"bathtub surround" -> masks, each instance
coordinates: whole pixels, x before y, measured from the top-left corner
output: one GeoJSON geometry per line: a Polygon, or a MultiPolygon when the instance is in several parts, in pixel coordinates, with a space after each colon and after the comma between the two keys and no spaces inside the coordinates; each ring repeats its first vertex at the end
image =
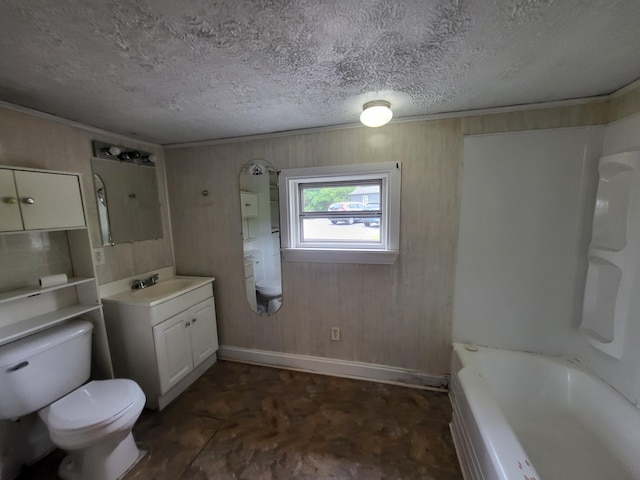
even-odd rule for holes
{"type": "MultiPolygon", "coordinates": [[[[453,315],[454,341],[470,341],[502,348],[519,349],[549,353],[579,360],[636,405],[640,402],[640,353],[637,348],[640,337],[640,322],[636,322],[640,308],[640,299],[632,294],[627,307],[630,313],[618,359],[595,348],[579,328],[582,318],[585,283],[587,272],[587,251],[592,235],[592,222],[598,178],[596,162],[583,171],[582,178],[575,177],[570,183],[575,190],[577,181],[583,199],[582,206],[574,200],[575,213],[567,216],[567,222],[576,223],[576,237],[567,254],[578,261],[572,266],[562,263],[555,264],[539,251],[529,259],[534,270],[545,263],[550,282],[556,282],[558,272],[565,272],[565,297],[549,293],[532,295],[535,290],[522,279],[530,275],[530,271],[520,269],[516,272],[521,281],[509,283],[508,288],[529,301],[513,301],[513,295],[506,295],[500,301],[516,307],[506,315],[490,319],[489,323],[461,321],[453,315]],[[547,309],[558,301],[564,302],[564,311],[570,313],[564,317],[558,316],[560,310],[556,311],[556,323],[543,315],[536,317],[540,309],[547,309]],[[547,336],[538,336],[540,327],[548,330],[547,336]],[[576,285],[571,290],[568,279],[573,276],[576,285]],[[469,329],[462,327],[465,322],[469,329]]],[[[606,110],[608,123],[604,129],[599,157],[640,150],[640,95],[637,89],[613,95],[606,110]]],[[[537,246],[543,242],[552,254],[558,242],[541,231],[521,239],[537,246]]],[[[544,199],[532,194],[529,198],[532,209],[537,209],[544,199]]],[[[566,194],[564,185],[546,191],[548,196],[566,194]]],[[[506,194],[498,202],[507,209],[514,197],[506,194]]],[[[501,297],[504,291],[494,289],[491,294],[493,299],[501,297]]],[[[488,133],[483,128],[472,128],[468,133],[488,133]]],[[[533,139],[538,132],[522,132],[525,137],[533,139]]],[[[465,239],[460,239],[459,252],[463,255],[465,239]]],[[[516,113],[510,123],[520,123],[521,117],[516,113]]],[[[492,280],[484,278],[483,289],[492,280]]],[[[502,267],[511,268],[509,262],[504,261],[502,267]]],[[[490,252],[505,254],[491,250],[494,246],[486,245],[490,252]]],[[[505,124],[494,120],[496,128],[505,124]]],[[[572,161],[564,157],[561,161],[565,164],[572,161]]],[[[456,298],[456,302],[464,302],[469,299],[456,298]]],[[[535,250],[528,249],[525,255],[531,255],[535,250]]],[[[465,231],[463,214],[461,233],[465,231]]],[[[517,260],[519,252],[512,252],[517,260]]],[[[463,268],[459,261],[457,269],[463,268]]],[[[488,303],[487,308],[496,307],[488,303]]],[[[565,202],[560,208],[567,207],[565,202]]]]}
{"type": "MultiPolygon", "coordinates": [[[[584,335],[580,333],[576,325],[567,341],[566,354],[569,358],[577,358],[584,364],[619,391],[633,403],[637,405],[640,403],[640,351],[637,347],[640,341],[640,323],[636,312],[640,312],[640,298],[635,292],[628,306],[630,314],[630,320],[626,325],[626,331],[624,337],[621,356],[619,360],[612,357],[598,350],[589,344],[584,335]]],[[[603,146],[603,156],[616,154],[629,151],[640,150],[640,112],[630,117],[621,119],[609,124],[606,128],[603,146]]],[[[636,91],[632,98],[636,105],[640,105],[636,91]]]]}
{"type": "Polygon", "coordinates": [[[453,317],[453,341],[556,355],[563,353],[566,340],[572,328],[580,319],[581,303],[575,300],[583,294],[584,282],[579,269],[587,255],[584,233],[590,220],[588,213],[593,207],[593,193],[605,127],[592,126],[469,136],[465,137],[464,167],[462,177],[462,198],[453,317]]]}

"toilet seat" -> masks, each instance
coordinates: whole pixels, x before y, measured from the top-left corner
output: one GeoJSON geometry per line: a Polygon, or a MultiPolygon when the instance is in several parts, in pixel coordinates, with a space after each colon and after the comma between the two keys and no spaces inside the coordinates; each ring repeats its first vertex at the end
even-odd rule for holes
{"type": "Polygon", "coordinates": [[[282,294],[281,282],[281,278],[278,276],[265,279],[260,281],[256,283],[256,290],[262,294],[266,296],[278,296],[282,294]]]}
{"type": "Polygon", "coordinates": [[[47,407],[46,422],[51,431],[64,432],[79,432],[88,433],[94,430],[99,430],[126,414],[130,406],[139,399],[141,394],[144,399],[144,394],[136,383],[128,379],[116,379],[114,380],[92,381],[78,388],[47,407]]]}

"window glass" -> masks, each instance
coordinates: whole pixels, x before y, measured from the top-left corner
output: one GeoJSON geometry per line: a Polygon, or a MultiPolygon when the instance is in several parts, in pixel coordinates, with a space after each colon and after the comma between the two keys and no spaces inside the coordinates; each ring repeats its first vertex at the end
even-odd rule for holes
{"type": "Polygon", "coordinates": [[[380,244],[380,218],[382,214],[380,207],[381,180],[363,182],[328,182],[324,184],[300,184],[300,193],[301,207],[300,211],[301,223],[301,242],[309,242],[330,243],[335,242],[380,244]],[[367,204],[371,199],[378,202],[373,204],[367,204]],[[366,203],[353,200],[366,200],[366,203]]]}

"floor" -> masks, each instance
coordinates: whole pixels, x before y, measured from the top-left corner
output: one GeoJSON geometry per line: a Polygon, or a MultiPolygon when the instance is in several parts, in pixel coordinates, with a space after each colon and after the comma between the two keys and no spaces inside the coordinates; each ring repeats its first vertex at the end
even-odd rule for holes
{"type": "MultiPolygon", "coordinates": [[[[424,479],[445,480],[462,478],[448,426],[452,409],[447,394],[403,387],[220,361],[162,412],[144,411],[134,430],[135,440],[150,451],[124,480],[146,479],[163,480],[245,479],[249,480],[286,479],[424,479]]],[[[19,479],[56,479],[55,470],[63,455],[59,450],[24,471],[19,479]]]]}

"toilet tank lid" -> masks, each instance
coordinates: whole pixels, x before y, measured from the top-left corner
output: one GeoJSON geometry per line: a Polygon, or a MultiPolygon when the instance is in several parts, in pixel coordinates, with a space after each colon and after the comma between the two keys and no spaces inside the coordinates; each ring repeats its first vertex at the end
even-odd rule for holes
{"type": "Polygon", "coordinates": [[[32,356],[61,344],[83,334],[90,333],[93,327],[92,323],[86,320],[75,319],[47,329],[20,339],[0,347],[0,368],[10,366],[27,359],[32,356]]]}
{"type": "Polygon", "coordinates": [[[262,280],[261,280],[256,283],[256,287],[263,289],[266,291],[275,292],[281,292],[281,276],[275,276],[262,280]]]}

